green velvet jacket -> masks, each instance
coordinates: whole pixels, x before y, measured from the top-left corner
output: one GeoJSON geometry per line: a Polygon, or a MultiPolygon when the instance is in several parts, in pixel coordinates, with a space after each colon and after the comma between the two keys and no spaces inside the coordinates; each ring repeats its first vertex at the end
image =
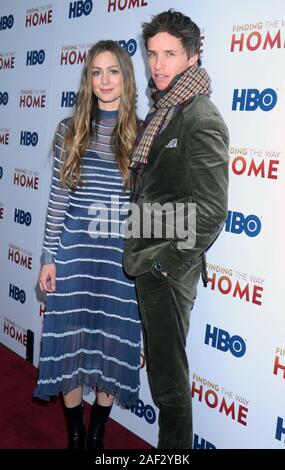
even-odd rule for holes
{"type": "Polygon", "coordinates": [[[229,137],[227,128],[218,110],[206,95],[197,95],[170,123],[156,138],[150,152],[146,169],[143,177],[139,177],[141,192],[140,198],[137,202],[141,217],[146,208],[149,215],[149,204],[157,203],[161,204],[172,203],[175,212],[177,203],[195,203],[196,213],[195,243],[189,249],[180,244],[182,240],[174,230],[173,236],[157,236],[144,237],[141,228],[138,235],[126,239],[124,254],[124,267],[129,276],[138,276],[158,266],[175,279],[179,279],[199,261],[201,257],[215,240],[223,227],[227,214],[228,172],[228,153],[229,137]]]}

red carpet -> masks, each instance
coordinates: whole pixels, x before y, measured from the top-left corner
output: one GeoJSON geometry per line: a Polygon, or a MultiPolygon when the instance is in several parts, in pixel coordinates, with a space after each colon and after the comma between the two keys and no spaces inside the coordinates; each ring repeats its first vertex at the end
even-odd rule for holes
{"type": "MultiPolygon", "coordinates": [[[[48,403],[33,400],[32,396],[36,381],[37,369],[32,365],[4,346],[0,344],[0,374],[1,378],[0,399],[1,404],[0,427],[0,449],[65,449],[67,444],[66,429],[60,398],[48,403]]],[[[150,445],[114,421],[110,419],[106,427],[105,449],[151,449],[150,445]]],[[[85,402],[86,423],[88,423],[91,406],[85,402]]]]}

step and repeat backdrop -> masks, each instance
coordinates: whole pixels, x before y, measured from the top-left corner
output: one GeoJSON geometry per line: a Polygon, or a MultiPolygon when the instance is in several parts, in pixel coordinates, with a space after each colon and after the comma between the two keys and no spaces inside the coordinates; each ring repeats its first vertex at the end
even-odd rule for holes
{"type": "MultiPolygon", "coordinates": [[[[191,329],[188,340],[194,420],[194,448],[285,448],[285,313],[283,279],[285,258],[284,221],[285,178],[284,172],[285,74],[285,13],[283,0],[239,0],[175,0],[86,0],[79,1],[1,0],[0,11],[0,255],[1,271],[0,296],[0,334],[2,343],[36,365],[39,357],[40,339],[46,299],[38,292],[37,283],[52,165],[50,149],[54,131],[59,120],[71,115],[85,57],[92,44],[101,39],[115,39],[127,50],[134,63],[138,92],[138,114],[144,119],[149,106],[147,90],[148,74],[140,32],[142,22],[150,19],[152,15],[172,7],[189,15],[202,28],[202,63],[212,77],[213,100],[222,113],[230,131],[230,191],[228,216],[221,236],[208,253],[208,288],[200,287],[191,319],[191,329]]],[[[142,355],[140,399],[132,411],[113,407],[112,417],[151,444],[156,445],[157,425],[157,409],[151,399],[142,355]]],[[[91,402],[95,398],[88,395],[87,400],[91,402]]]]}

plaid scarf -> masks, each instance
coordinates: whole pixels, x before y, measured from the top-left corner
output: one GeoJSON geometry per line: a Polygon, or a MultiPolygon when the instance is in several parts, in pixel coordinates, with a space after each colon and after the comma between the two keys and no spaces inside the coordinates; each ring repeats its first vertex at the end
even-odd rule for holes
{"type": "MultiPolygon", "coordinates": [[[[132,154],[130,168],[132,171],[132,179],[135,178],[134,172],[143,175],[146,166],[148,161],[148,156],[154,140],[161,130],[167,127],[169,123],[176,115],[180,111],[188,104],[195,95],[200,94],[210,95],[212,90],[210,84],[211,80],[206,70],[195,64],[176,76],[171,83],[165,90],[160,91],[156,88],[152,77],[150,80],[149,85],[152,90],[152,97],[154,104],[147,115],[141,130],[137,137],[132,154]]],[[[133,191],[136,192],[134,186],[133,191]]]]}

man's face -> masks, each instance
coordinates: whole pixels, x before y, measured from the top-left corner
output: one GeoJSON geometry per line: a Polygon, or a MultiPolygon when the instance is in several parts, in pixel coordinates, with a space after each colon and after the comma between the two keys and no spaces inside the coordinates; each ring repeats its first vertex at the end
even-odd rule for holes
{"type": "Polygon", "coordinates": [[[159,91],[166,89],[174,77],[185,70],[190,66],[194,64],[198,61],[198,54],[196,54],[190,58],[188,58],[187,53],[179,39],[166,32],[162,32],[157,34],[148,40],[147,47],[148,62],[152,77],[159,91]]]}

